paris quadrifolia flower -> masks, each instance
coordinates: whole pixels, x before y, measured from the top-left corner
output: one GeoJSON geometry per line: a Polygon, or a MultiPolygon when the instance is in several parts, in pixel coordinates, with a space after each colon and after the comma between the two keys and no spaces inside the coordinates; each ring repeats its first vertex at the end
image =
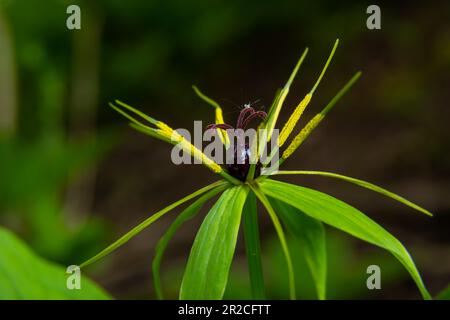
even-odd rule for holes
{"type": "Polygon", "coordinates": [[[339,42],[337,39],[322,70],[311,88],[298,103],[285,124],[278,129],[277,121],[292,84],[309,51],[305,49],[287,82],[277,93],[268,111],[257,110],[250,104],[244,105],[234,126],[225,122],[221,106],[194,86],[195,93],[215,110],[215,122],[205,128],[216,133],[222,149],[231,154],[231,162],[220,163],[183,135],[165,123],[155,119],[120,101],[109,105],[132,122],[131,126],[141,132],[171,144],[191,156],[218,176],[219,180],[180,199],[150,216],[95,256],[83,263],[83,267],[99,260],[121,246],[161,217],[181,206],[186,205],[174,220],[157,245],[152,267],[154,285],[158,298],[164,298],[160,278],[160,265],[165,250],[178,228],[198,213],[209,199],[218,198],[205,217],[195,237],[185,269],[179,293],[179,299],[221,299],[224,294],[241,224],[244,235],[252,296],[256,299],[265,299],[265,292],[258,223],[257,201],[261,202],[272,222],[282,248],[286,265],[279,268],[286,268],[290,298],[295,300],[295,271],[292,263],[287,236],[300,240],[303,244],[302,249],[312,276],[319,299],[326,299],[326,261],[325,224],[390,252],[407,269],[425,300],[430,296],[410,255],[401,242],[373,220],[354,207],[325,193],[305,187],[283,182],[278,179],[281,175],[314,175],[342,180],[373,191],[400,202],[418,211],[431,216],[430,212],[400,196],[371,183],[339,174],[320,171],[284,171],[279,168],[302,144],[325,118],[328,113],[361,76],[361,72],[357,72],[330,101],[327,105],[308,121],[302,129],[296,129],[306,107],[310,104],[330,64],[339,42]],[[252,125],[266,132],[263,137],[242,143],[243,149],[239,150],[234,144],[233,133],[247,129],[252,125]],[[270,154],[263,161],[257,157],[267,146],[270,141],[272,146],[270,154]]]}

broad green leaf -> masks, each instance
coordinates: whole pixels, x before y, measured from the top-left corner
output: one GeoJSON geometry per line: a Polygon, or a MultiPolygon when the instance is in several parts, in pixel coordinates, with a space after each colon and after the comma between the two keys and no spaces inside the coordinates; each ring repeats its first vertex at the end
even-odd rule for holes
{"type": "Polygon", "coordinates": [[[205,218],[197,234],[193,244],[185,271],[180,291],[180,299],[222,299],[228,279],[228,275],[235,249],[241,218],[242,211],[248,192],[248,187],[243,185],[230,188],[225,191],[211,209],[205,218]]]}
{"type": "Polygon", "coordinates": [[[300,171],[279,171],[275,174],[280,174],[285,175],[289,174],[310,175],[318,175],[322,176],[335,178],[349,182],[362,187],[373,191],[393,199],[406,205],[416,210],[426,214],[432,217],[432,213],[425,209],[398,195],[387,190],[383,188],[368,182],[358,179],[339,174],[329,172],[317,171],[300,171]]]}
{"type": "Polygon", "coordinates": [[[310,217],[294,207],[274,198],[269,199],[278,215],[286,227],[300,243],[301,247],[314,281],[319,299],[323,300],[326,296],[326,285],[327,263],[325,231],[323,224],[319,221],[310,217]]]}
{"type": "Polygon", "coordinates": [[[165,214],[180,205],[210,190],[218,186],[227,183],[223,181],[218,181],[198,190],[191,194],[175,202],[154,214],[132,229],[127,233],[93,257],[81,264],[81,268],[87,266],[97,261],[110,253],[127,242],[132,238],[165,214]]]}
{"type": "Polygon", "coordinates": [[[259,300],[265,299],[265,292],[261,258],[260,238],[259,234],[258,215],[256,201],[256,197],[254,193],[250,192],[247,197],[243,212],[243,226],[246,250],[252,295],[252,299],[259,300]]]}
{"type": "Polygon", "coordinates": [[[80,289],[68,289],[66,285],[69,275],[63,267],[45,260],[30,250],[23,241],[5,228],[0,227],[0,300],[10,300],[24,299],[28,300],[55,299],[67,300],[72,299],[111,299],[100,287],[81,274],[80,289]]]}
{"type": "Polygon", "coordinates": [[[412,259],[407,251],[399,241],[387,231],[375,222],[358,210],[342,201],[331,196],[318,191],[270,179],[267,179],[260,183],[261,188],[265,194],[282,201],[300,210],[311,217],[337,228],[365,241],[385,249],[392,253],[403,265],[408,271],[418,287],[422,295],[426,299],[432,299],[424,285],[417,269],[412,259]]]}
{"type": "Polygon", "coordinates": [[[163,236],[158,243],[156,247],[155,257],[152,264],[152,269],[155,289],[158,299],[163,299],[163,295],[161,286],[160,273],[160,269],[161,261],[163,257],[165,251],[170,241],[174,235],[182,225],[185,222],[189,220],[195,216],[206,202],[213,197],[225,189],[228,185],[222,185],[211,190],[197,199],[197,200],[180,213],[179,215],[171,225],[163,236]]]}

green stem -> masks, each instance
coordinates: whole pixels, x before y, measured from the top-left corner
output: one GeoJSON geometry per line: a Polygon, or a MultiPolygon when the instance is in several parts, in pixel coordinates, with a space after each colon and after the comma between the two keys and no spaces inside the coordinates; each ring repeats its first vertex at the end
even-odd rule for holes
{"type": "Polygon", "coordinates": [[[259,186],[255,183],[256,184],[250,184],[251,188],[268,212],[279,238],[282,249],[285,256],[288,272],[290,299],[295,300],[296,299],[295,284],[294,271],[292,261],[286,239],[283,229],[277,215],[271,205],[265,194],[260,190],[259,186]]]}
{"type": "Polygon", "coordinates": [[[256,165],[255,163],[251,163],[250,166],[249,171],[246,178],[247,181],[252,181],[254,178],[256,170],[256,165]]]}
{"type": "Polygon", "coordinates": [[[248,196],[243,213],[243,225],[246,249],[250,279],[252,298],[256,300],[260,300],[265,299],[265,292],[261,258],[261,254],[259,232],[255,193],[251,192],[248,196]]]}
{"type": "Polygon", "coordinates": [[[242,183],[241,181],[237,179],[232,176],[227,172],[224,170],[220,172],[219,171],[219,176],[220,175],[226,180],[234,185],[241,185],[242,183]]]}

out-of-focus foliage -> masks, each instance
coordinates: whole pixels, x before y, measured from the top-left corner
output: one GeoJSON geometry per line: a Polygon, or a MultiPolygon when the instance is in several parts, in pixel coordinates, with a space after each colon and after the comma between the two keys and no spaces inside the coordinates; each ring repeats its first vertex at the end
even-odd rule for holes
{"type": "Polygon", "coordinates": [[[108,294],[86,277],[81,276],[80,281],[80,289],[75,289],[69,290],[66,286],[66,281],[68,277],[65,268],[49,262],[36,255],[18,238],[12,233],[4,228],[0,227],[0,270],[0,299],[25,299],[29,300],[34,299],[110,299],[108,294]]]}
{"type": "Polygon", "coordinates": [[[92,219],[71,227],[68,220],[64,215],[62,199],[64,187],[68,179],[82,168],[93,161],[101,149],[91,142],[75,144],[65,144],[52,142],[47,140],[30,143],[5,139],[0,142],[0,203],[0,220],[23,234],[37,252],[50,259],[67,264],[78,262],[99,249],[107,232],[103,223],[98,219],[92,219]]]}
{"type": "Polygon", "coordinates": [[[450,285],[447,286],[447,287],[438,294],[436,298],[439,300],[450,300],[450,285]]]}
{"type": "MultiPolygon", "coordinates": [[[[3,26],[1,44],[8,44],[3,49],[13,51],[13,58],[2,62],[11,66],[13,73],[10,80],[3,76],[2,81],[11,81],[16,85],[11,92],[1,92],[5,94],[16,95],[15,104],[0,107],[3,117],[10,117],[13,124],[0,128],[0,223],[9,227],[20,233],[36,252],[49,259],[66,264],[77,263],[100,248],[108,232],[104,223],[97,218],[87,218],[90,212],[80,212],[80,217],[69,217],[65,209],[66,187],[85,170],[93,166],[111,145],[113,136],[103,131],[93,136],[94,131],[74,137],[70,131],[71,117],[78,115],[69,109],[71,76],[70,64],[72,59],[71,40],[60,26],[65,13],[65,1],[50,1],[43,3],[32,1],[1,1],[0,6],[0,18],[3,26]],[[29,10],[29,6],[34,6],[36,10],[29,10]],[[5,111],[2,107],[13,109],[5,111]]],[[[7,59],[6,53],[2,58],[7,59]]]]}

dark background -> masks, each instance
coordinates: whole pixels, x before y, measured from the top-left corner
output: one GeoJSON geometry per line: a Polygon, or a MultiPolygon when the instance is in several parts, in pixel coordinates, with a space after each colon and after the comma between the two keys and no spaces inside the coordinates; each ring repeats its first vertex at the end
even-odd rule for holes
{"type": "MultiPolygon", "coordinates": [[[[307,1],[64,1],[4,1],[0,2],[0,224],[16,232],[42,257],[64,264],[80,263],[151,214],[217,178],[202,166],[174,166],[170,159],[170,146],[134,131],[127,126],[127,121],[106,105],[117,98],[176,128],[192,128],[193,120],[214,121],[213,111],[193,94],[190,85],[195,84],[221,104],[227,122],[234,123],[241,104],[257,100],[256,107],[268,109],[277,88],[283,85],[304,48],[308,46],[310,51],[291,89],[279,123],[283,122],[315,81],[336,38],[341,42],[333,61],[303,119],[308,119],[322,108],[357,70],[363,70],[363,77],[327,117],[304,145],[285,164],[286,169],[322,170],[340,173],[371,181],[416,202],[436,214],[432,219],[381,196],[351,185],[321,177],[282,177],[287,181],[315,188],[340,198],[360,209],[400,239],[410,251],[431,293],[436,294],[450,282],[450,132],[449,127],[450,33],[450,2],[401,2],[381,4],[381,30],[367,30],[366,25],[368,2],[307,1]],[[81,6],[82,30],[67,30],[66,7],[73,2],[81,6]]],[[[328,292],[329,298],[362,299],[419,298],[418,291],[400,264],[392,257],[382,251],[329,228],[328,236],[329,264],[328,292]],[[365,285],[367,267],[370,263],[382,266],[382,291],[368,291],[365,285]]],[[[177,212],[172,212],[110,256],[89,269],[87,273],[117,298],[155,298],[150,273],[155,244],[177,212]]],[[[287,298],[287,277],[279,246],[267,215],[261,210],[261,225],[265,277],[270,298],[287,298]]],[[[169,247],[162,268],[164,284],[169,297],[175,299],[190,246],[204,214],[182,228],[169,247]]],[[[249,298],[249,290],[243,246],[240,238],[226,298],[249,298]]],[[[314,298],[310,277],[296,248],[292,248],[301,298],[314,298]]]]}

